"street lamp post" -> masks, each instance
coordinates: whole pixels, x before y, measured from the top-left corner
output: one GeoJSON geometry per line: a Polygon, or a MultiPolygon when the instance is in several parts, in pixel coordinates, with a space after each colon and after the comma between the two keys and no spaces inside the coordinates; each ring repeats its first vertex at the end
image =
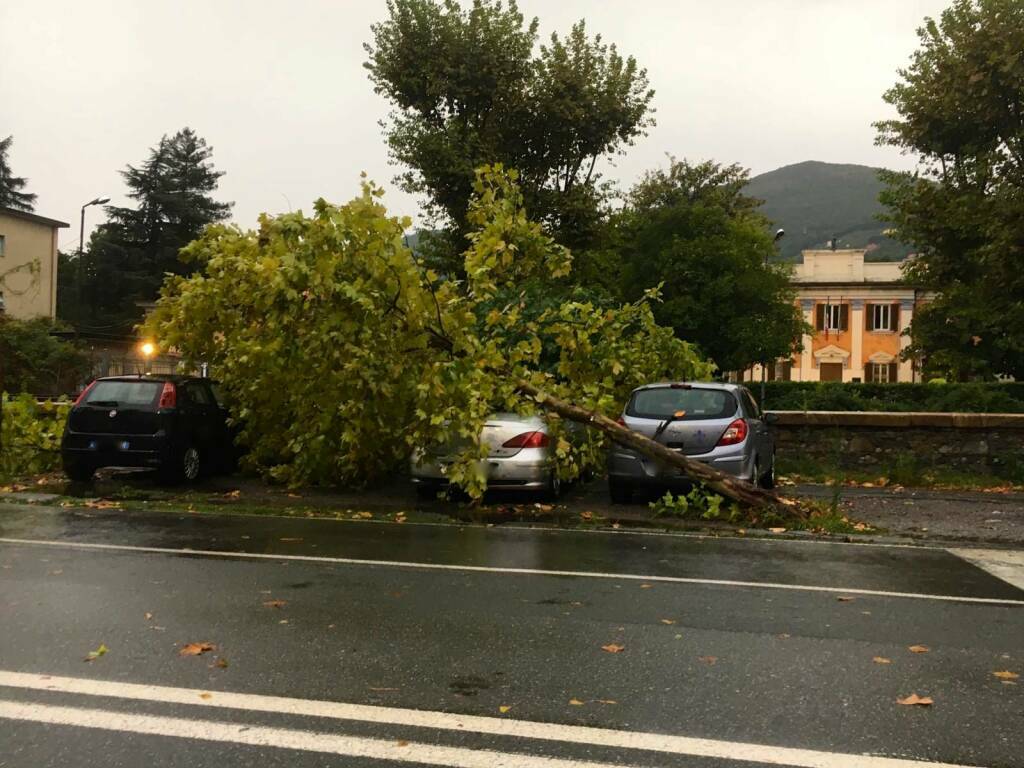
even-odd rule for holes
{"type": "MultiPolygon", "coordinates": [[[[767,360],[762,363],[761,379],[760,408],[763,412],[765,406],[766,388],[766,376],[767,360]]],[[[785,234],[785,230],[781,228],[775,232],[772,243],[774,247],[785,234]]],[[[767,269],[769,265],[769,258],[770,254],[766,250],[764,265],[767,269]]]]}
{"type": "Polygon", "coordinates": [[[90,206],[105,204],[109,202],[109,198],[105,197],[98,197],[86,203],[81,208],[80,223],[80,237],[78,251],[78,298],[79,310],[82,306],[82,301],[83,285],[85,277],[84,263],[83,260],[85,209],[90,206]]]}

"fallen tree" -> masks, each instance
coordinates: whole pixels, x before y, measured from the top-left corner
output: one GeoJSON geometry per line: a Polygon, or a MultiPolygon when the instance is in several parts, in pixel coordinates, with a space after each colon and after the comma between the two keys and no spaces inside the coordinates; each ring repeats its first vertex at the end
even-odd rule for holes
{"type": "Polygon", "coordinates": [[[621,425],[616,421],[600,413],[590,411],[545,393],[527,382],[521,382],[519,386],[520,391],[534,400],[542,407],[562,417],[605,433],[614,441],[630,447],[655,460],[682,470],[688,478],[700,482],[708,488],[734,501],[754,507],[767,507],[784,516],[806,517],[806,510],[793,501],[719,471],[621,425]]]}
{"type": "Polygon", "coordinates": [[[497,167],[480,169],[467,218],[474,227],[465,256],[465,282],[450,280],[422,268],[402,239],[409,222],[387,216],[377,188],[365,183],[362,196],[341,207],[318,201],[312,217],[297,213],[262,218],[257,233],[217,224],[183,252],[202,266],[196,276],[169,278],[148,327],[163,345],[177,348],[189,363],[209,362],[230,396],[253,467],[287,483],[362,483],[391,475],[413,448],[461,445],[449,469],[448,478],[478,499],[486,488],[482,426],[495,410],[531,413],[541,407],[592,428],[570,434],[557,418],[550,423],[558,472],[568,480],[602,461],[607,435],[682,470],[719,494],[740,503],[792,515],[801,514],[774,495],[738,481],[617,425],[612,419],[633,388],[657,380],[702,380],[715,367],[653,318],[654,291],[637,302],[612,307],[574,294],[559,281],[571,271],[571,256],[526,215],[514,173],[497,167]]]}

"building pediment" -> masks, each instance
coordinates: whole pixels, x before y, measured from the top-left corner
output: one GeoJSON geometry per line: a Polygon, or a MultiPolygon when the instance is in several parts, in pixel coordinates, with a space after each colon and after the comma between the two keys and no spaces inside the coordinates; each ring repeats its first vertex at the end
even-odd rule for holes
{"type": "Polygon", "coordinates": [[[878,351],[871,355],[867,360],[872,363],[885,364],[891,363],[896,361],[896,357],[893,355],[882,351],[878,351]]]}
{"type": "Polygon", "coordinates": [[[814,357],[820,362],[843,362],[850,357],[850,353],[846,350],[831,344],[813,352],[814,357]]]}

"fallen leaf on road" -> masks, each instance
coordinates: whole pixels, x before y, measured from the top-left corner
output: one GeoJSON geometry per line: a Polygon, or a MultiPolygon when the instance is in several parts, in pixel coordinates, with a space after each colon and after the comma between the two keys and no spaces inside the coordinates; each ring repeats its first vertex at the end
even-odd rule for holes
{"type": "Polygon", "coordinates": [[[588,521],[593,519],[593,513],[589,511],[582,511],[579,516],[583,520],[588,521]]]}
{"type": "Polygon", "coordinates": [[[872,661],[877,664],[891,664],[891,660],[885,657],[875,656],[872,661]]]}
{"type": "Polygon", "coordinates": [[[919,696],[915,693],[913,693],[904,698],[898,698],[897,703],[908,706],[930,706],[934,703],[932,697],[923,697],[919,696]]]}
{"type": "Polygon", "coordinates": [[[166,628],[162,626],[151,625],[149,628],[152,630],[159,631],[165,631],[166,628]]]}
{"type": "Polygon", "coordinates": [[[1020,675],[1016,673],[1007,670],[1005,671],[998,671],[991,673],[996,677],[1003,681],[1015,680],[1019,679],[1020,675]]]}
{"type": "Polygon", "coordinates": [[[714,665],[717,661],[717,657],[713,656],[699,656],[698,660],[709,665],[714,665]]]}
{"type": "Polygon", "coordinates": [[[233,490],[223,494],[224,498],[238,499],[241,495],[240,490],[233,490]]]}
{"type": "Polygon", "coordinates": [[[192,643],[184,644],[180,650],[178,655],[185,656],[196,656],[215,650],[216,646],[209,642],[196,642],[192,643]]]}
{"type": "Polygon", "coordinates": [[[396,692],[400,690],[400,688],[394,687],[368,687],[368,690],[376,692],[396,692]]]}
{"type": "Polygon", "coordinates": [[[103,500],[87,500],[83,505],[87,507],[97,509],[111,509],[120,508],[120,503],[115,501],[103,500]]]}
{"type": "Polygon", "coordinates": [[[222,657],[217,659],[214,666],[221,669],[225,669],[228,668],[229,664],[228,660],[222,657]]]}
{"type": "Polygon", "coordinates": [[[355,517],[359,519],[373,519],[373,513],[366,511],[356,513],[355,517]]]}
{"type": "Polygon", "coordinates": [[[145,612],[144,616],[147,621],[152,620],[153,616],[154,615],[150,612],[145,612]]]}
{"type": "Polygon", "coordinates": [[[642,589],[648,589],[652,588],[653,585],[645,583],[640,585],[641,590],[642,589]]]}
{"type": "Polygon", "coordinates": [[[598,699],[597,702],[606,705],[617,705],[618,702],[614,700],[606,699],[598,699]]]}
{"type": "Polygon", "coordinates": [[[790,634],[786,633],[782,633],[775,636],[779,639],[788,639],[790,638],[790,634]]]}
{"type": "Polygon", "coordinates": [[[405,740],[400,740],[396,742],[396,745],[400,747],[405,747],[409,745],[409,742],[405,740]]]}
{"type": "Polygon", "coordinates": [[[673,625],[677,622],[675,620],[667,619],[661,619],[660,622],[666,625],[673,625]]]}
{"type": "Polygon", "coordinates": [[[855,600],[856,598],[848,596],[841,596],[837,597],[837,602],[851,602],[855,600]]]}
{"type": "Polygon", "coordinates": [[[262,602],[264,607],[273,608],[281,608],[287,605],[287,601],[279,599],[273,599],[262,602]]]}
{"type": "Polygon", "coordinates": [[[568,703],[573,706],[583,706],[584,702],[574,698],[571,698],[568,703]]]}
{"type": "Polygon", "coordinates": [[[913,645],[908,647],[908,650],[913,653],[927,653],[931,650],[928,646],[922,645],[913,645]]]}
{"type": "Polygon", "coordinates": [[[109,651],[105,645],[106,644],[101,644],[96,650],[88,652],[86,656],[83,660],[87,662],[91,662],[104,655],[109,651]]]}
{"type": "Polygon", "coordinates": [[[499,708],[499,712],[503,714],[508,712],[513,707],[506,705],[500,705],[499,708]]]}
{"type": "Polygon", "coordinates": [[[288,498],[302,498],[301,494],[289,493],[287,495],[288,498]]]}
{"type": "Polygon", "coordinates": [[[60,575],[64,572],[63,571],[62,569],[57,569],[52,571],[51,572],[50,570],[49,575],[60,575]]]}
{"type": "Polygon", "coordinates": [[[278,624],[288,624],[289,622],[289,620],[287,619],[286,619],[279,620],[278,624]]]}
{"type": "Polygon", "coordinates": [[[303,538],[299,537],[283,537],[279,539],[282,542],[299,542],[303,541],[303,538]]]}
{"type": "Polygon", "coordinates": [[[208,700],[212,698],[212,694],[208,693],[209,692],[205,692],[198,695],[201,699],[208,700]]]}
{"type": "Polygon", "coordinates": [[[781,533],[786,531],[787,529],[784,527],[774,527],[767,529],[770,531],[768,532],[777,533],[781,533]]]}
{"type": "Polygon", "coordinates": [[[611,653],[620,653],[625,650],[625,646],[620,645],[616,644],[609,644],[601,646],[602,650],[611,653]]]}

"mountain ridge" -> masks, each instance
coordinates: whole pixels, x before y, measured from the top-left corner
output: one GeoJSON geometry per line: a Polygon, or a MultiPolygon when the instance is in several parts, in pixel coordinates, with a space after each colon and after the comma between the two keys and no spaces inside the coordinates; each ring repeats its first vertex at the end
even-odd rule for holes
{"type": "Polygon", "coordinates": [[[798,262],[802,250],[828,247],[829,240],[835,237],[840,248],[868,248],[867,261],[894,261],[903,259],[911,252],[911,248],[885,235],[886,224],[877,218],[884,210],[877,197],[885,186],[878,176],[881,169],[863,165],[831,163],[811,160],[784,166],[750,178],[745,190],[746,194],[763,201],[760,210],[776,226],[786,230],[786,236],[779,241],[780,258],[784,261],[798,262]]]}

